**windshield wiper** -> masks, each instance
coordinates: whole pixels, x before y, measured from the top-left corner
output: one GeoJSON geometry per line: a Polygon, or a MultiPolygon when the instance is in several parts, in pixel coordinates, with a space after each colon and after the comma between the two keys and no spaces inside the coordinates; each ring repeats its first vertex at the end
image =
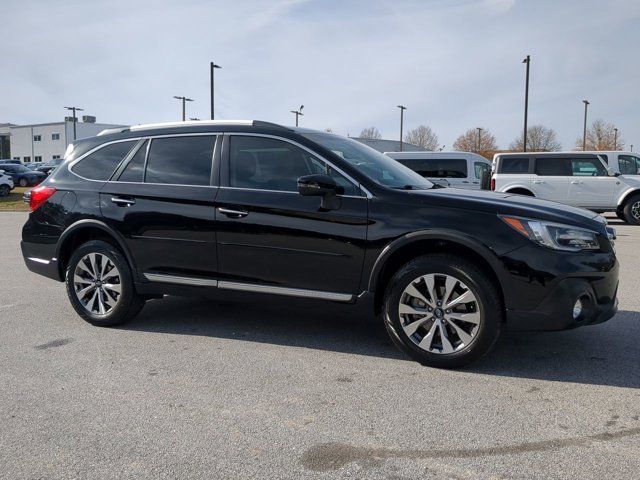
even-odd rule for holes
{"type": "Polygon", "coordinates": [[[407,184],[408,185],[396,186],[390,187],[394,189],[405,190],[417,190],[421,189],[413,185],[407,184]]]}

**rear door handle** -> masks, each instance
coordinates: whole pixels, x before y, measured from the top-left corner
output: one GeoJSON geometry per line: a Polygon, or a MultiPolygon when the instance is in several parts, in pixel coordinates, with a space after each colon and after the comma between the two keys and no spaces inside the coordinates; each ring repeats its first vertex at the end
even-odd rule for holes
{"type": "Polygon", "coordinates": [[[127,207],[135,204],[135,199],[116,197],[112,197],[110,201],[119,206],[123,206],[127,207]]]}
{"type": "Polygon", "coordinates": [[[546,183],[542,180],[533,180],[533,183],[536,184],[541,184],[546,183]]]}
{"type": "Polygon", "coordinates": [[[248,211],[232,209],[220,207],[219,206],[218,210],[220,213],[226,215],[227,217],[234,218],[241,218],[246,217],[249,213],[248,211]]]}
{"type": "Polygon", "coordinates": [[[575,181],[571,181],[571,184],[582,184],[582,182],[581,181],[573,180],[575,181]]]}

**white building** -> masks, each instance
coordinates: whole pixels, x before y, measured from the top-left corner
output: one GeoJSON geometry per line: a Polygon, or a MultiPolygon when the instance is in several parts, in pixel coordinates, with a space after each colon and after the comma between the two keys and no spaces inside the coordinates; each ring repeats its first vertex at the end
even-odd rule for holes
{"type": "MultiPolygon", "coordinates": [[[[10,147],[10,158],[19,160],[23,163],[46,161],[62,157],[68,145],[74,141],[73,121],[66,120],[61,122],[26,125],[0,124],[0,137],[8,139],[10,147]]],[[[125,125],[103,124],[91,121],[95,117],[86,117],[88,121],[76,122],[76,139],[94,136],[104,129],[120,127],[125,125]]]]}

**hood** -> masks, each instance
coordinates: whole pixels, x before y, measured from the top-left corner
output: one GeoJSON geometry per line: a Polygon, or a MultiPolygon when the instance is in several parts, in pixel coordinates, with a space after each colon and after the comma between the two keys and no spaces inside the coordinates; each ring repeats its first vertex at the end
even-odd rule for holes
{"type": "Polygon", "coordinates": [[[589,226],[604,225],[603,217],[591,211],[551,201],[521,195],[481,190],[477,191],[452,188],[441,188],[429,190],[412,190],[407,193],[419,198],[424,198],[425,202],[445,207],[466,209],[498,214],[507,214],[561,223],[567,223],[579,226],[589,226]]]}

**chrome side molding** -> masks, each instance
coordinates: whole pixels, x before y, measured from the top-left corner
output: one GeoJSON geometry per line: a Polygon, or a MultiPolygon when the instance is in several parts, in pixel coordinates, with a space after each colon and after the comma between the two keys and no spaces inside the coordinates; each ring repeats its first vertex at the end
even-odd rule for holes
{"type": "Polygon", "coordinates": [[[179,284],[183,285],[198,286],[204,286],[215,287],[219,284],[217,280],[188,277],[161,274],[149,273],[145,273],[144,276],[147,280],[155,282],[179,284]]]}

